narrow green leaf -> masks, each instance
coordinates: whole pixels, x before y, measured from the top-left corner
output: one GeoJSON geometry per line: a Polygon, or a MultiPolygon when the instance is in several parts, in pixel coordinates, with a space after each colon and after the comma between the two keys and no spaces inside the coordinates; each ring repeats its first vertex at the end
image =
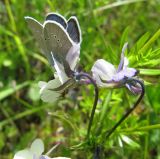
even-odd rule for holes
{"type": "Polygon", "coordinates": [[[127,41],[128,43],[128,35],[130,27],[128,26],[123,32],[121,39],[120,46],[121,51],[123,46],[127,41]]]}
{"type": "Polygon", "coordinates": [[[160,75],[160,69],[139,69],[140,73],[140,74],[144,75],[148,75],[155,76],[160,75]]]}
{"type": "Polygon", "coordinates": [[[13,88],[14,87],[10,88],[7,88],[1,91],[0,94],[0,100],[2,100],[11,95],[17,91],[29,85],[30,83],[30,81],[26,81],[26,82],[19,84],[15,87],[13,88]]]}
{"type": "Polygon", "coordinates": [[[139,148],[140,146],[140,145],[128,137],[124,135],[121,135],[122,140],[127,144],[135,148],[139,148]]]}

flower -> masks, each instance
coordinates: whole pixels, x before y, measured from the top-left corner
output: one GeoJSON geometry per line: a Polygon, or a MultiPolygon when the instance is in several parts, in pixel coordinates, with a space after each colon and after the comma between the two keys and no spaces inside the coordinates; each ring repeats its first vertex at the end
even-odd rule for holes
{"type": "Polygon", "coordinates": [[[70,17],[68,21],[61,15],[56,13],[49,13],[46,17],[45,22],[42,24],[38,22],[38,21],[31,17],[25,17],[29,27],[30,28],[42,51],[42,52],[47,58],[50,64],[55,71],[55,80],[52,80],[48,82],[41,81],[39,82],[40,92],[41,99],[45,102],[55,102],[64,90],[69,87],[75,83],[75,80],[73,79],[73,75],[76,71],[76,67],[79,60],[80,49],[81,39],[81,32],[77,18],[74,16],[70,17]]]}
{"type": "Polygon", "coordinates": [[[128,80],[129,79],[137,75],[138,71],[137,70],[133,68],[129,68],[128,66],[129,62],[127,58],[124,55],[124,53],[127,47],[127,43],[125,43],[122,50],[120,63],[117,69],[116,70],[115,66],[108,62],[102,59],[97,60],[91,69],[93,78],[96,82],[99,87],[103,87],[114,88],[120,87],[125,85],[131,92],[135,93],[139,93],[141,90],[141,89],[137,83],[131,81],[127,82],[128,80]]]}
{"type": "Polygon", "coordinates": [[[59,157],[51,158],[45,155],[42,155],[42,154],[44,151],[44,144],[42,140],[40,139],[35,139],[31,145],[30,148],[29,148],[19,151],[15,154],[13,159],[71,159],[69,158],[63,157],[59,157]]]}

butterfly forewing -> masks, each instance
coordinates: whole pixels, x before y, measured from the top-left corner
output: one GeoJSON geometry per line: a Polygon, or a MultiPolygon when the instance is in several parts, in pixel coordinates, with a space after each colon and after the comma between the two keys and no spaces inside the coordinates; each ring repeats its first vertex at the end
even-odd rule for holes
{"type": "Polygon", "coordinates": [[[56,13],[50,13],[46,16],[46,20],[55,21],[60,24],[65,28],[67,27],[67,23],[64,17],[56,13]]]}
{"type": "Polygon", "coordinates": [[[79,24],[77,19],[75,18],[77,17],[72,17],[68,20],[67,25],[68,23],[67,27],[67,31],[69,35],[74,42],[79,43],[81,42],[81,34],[79,24]]]}
{"type": "Polygon", "coordinates": [[[50,64],[53,65],[54,65],[54,63],[52,59],[51,55],[45,43],[44,37],[43,34],[43,27],[38,21],[31,17],[25,17],[26,20],[31,31],[32,31],[33,35],[37,41],[39,45],[40,49],[41,47],[42,52],[47,58],[50,64]]]}

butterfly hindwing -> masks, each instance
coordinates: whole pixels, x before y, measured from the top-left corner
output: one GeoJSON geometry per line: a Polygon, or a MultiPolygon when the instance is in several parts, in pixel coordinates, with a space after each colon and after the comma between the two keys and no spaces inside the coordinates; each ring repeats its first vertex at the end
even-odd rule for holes
{"type": "Polygon", "coordinates": [[[67,27],[67,31],[72,40],[76,43],[80,43],[81,41],[81,33],[78,21],[76,17],[73,16],[68,20],[67,25],[68,23],[67,27]]]}
{"type": "Polygon", "coordinates": [[[35,38],[39,44],[39,45],[41,48],[44,54],[45,54],[46,51],[47,53],[47,49],[44,42],[43,35],[43,27],[38,21],[31,17],[25,17],[26,22],[27,20],[28,25],[32,32],[35,38]]]}
{"type": "Polygon", "coordinates": [[[61,15],[56,13],[50,13],[46,16],[46,20],[55,21],[60,24],[65,28],[67,27],[67,23],[65,18],[61,15]]]}
{"type": "Polygon", "coordinates": [[[46,46],[43,34],[43,27],[38,21],[31,17],[25,17],[25,19],[27,22],[30,29],[31,30],[34,37],[38,43],[40,48],[41,48],[42,52],[47,58],[48,59],[50,64],[51,64],[53,67],[54,63],[52,59],[51,55],[48,49],[47,50],[47,46],[46,46]]]}

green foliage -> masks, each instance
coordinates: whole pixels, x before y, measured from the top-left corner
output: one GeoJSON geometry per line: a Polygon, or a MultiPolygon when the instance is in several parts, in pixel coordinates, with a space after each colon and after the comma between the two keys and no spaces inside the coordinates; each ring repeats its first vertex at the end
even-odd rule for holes
{"type": "Polygon", "coordinates": [[[5,0],[0,2],[0,159],[7,159],[13,158],[14,153],[18,150],[23,149],[33,141],[37,136],[44,140],[46,147],[46,152],[54,145],[58,142],[62,143],[50,156],[69,156],[73,158],[92,158],[94,146],[103,142],[105,157],[109,159],[126,158],[136,158],[149,159],[160,158],[160,137],[160,121],[159,117],[160,107],[159,101],[160,97],[160,33],[159,18],[160,2],[156,0],[151,1],[131,0],[118,1],[114,0],[99,0],[95,1],[87,0],[72,0],[64,1],[38,0],[32,1],[20,0],[5,0]],[[53,73],[47,61],[40,52],[39,47],[35,41],[24,19],[24,16],[31,16],[43,22],[45,15],[49,12],[58,12],[68,18],[72,15],[76,15],[80,23],[83,41],[81,48],[81,55],[80,66],[85,71],[89,72],[95,60],[101,58],[118,65],[123,44],[128,41],[129,47],[126,54],[130,62],[130,66],[140,70],[140,78],[149,83],[146,87],[146,94],[144,99],[138,107],[120,126],[107,141],[103,140],[107,130],[109,130],[135,102],[136,98],[125,89],[108,90],[104,89],[100,90],[99,100],[92,129],[92,136],[90,141],[86,141],[87,126],[94,96],[92,86],[84,86],[71,90],[60,100],[53,104],[45,104],[39,98],[37,85],[38,81],[43,80],[47,81],[53,78],[53,73]]]}

